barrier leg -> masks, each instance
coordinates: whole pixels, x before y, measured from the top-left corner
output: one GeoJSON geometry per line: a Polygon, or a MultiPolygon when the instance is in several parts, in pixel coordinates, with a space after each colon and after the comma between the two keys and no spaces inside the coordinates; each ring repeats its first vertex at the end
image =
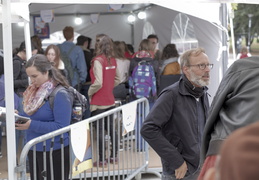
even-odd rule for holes
{"type": "Polygon", "coordinates": [[[135,177],[136,180],[141,180],[142,176],[142,173],[138,173],[135,177]]]}

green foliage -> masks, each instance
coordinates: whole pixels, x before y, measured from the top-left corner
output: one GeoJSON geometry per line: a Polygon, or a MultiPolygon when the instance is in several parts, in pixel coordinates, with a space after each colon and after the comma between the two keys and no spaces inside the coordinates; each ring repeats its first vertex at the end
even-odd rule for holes
{"type": "Polygon", "coordinates": [[[231,6],[233,10],[237,10],[237,8],[238,4],[236,3],[232,3],[231,6]]]}
{"type": "MultiPolygon", "coordinates": [[[[234,11],[234,20],[233,18],[234,25],[234,29],[235,35],[245,35],[247,40],[247,38],[249,30],[249,19],[248,14],[252,14],[253,15],[251,19],[251,37],[250,41],[252,42],[253,38],[254,40],[254,35],[258,34],[259,28],[259,13],[258,8],[259,10],[259,4],[245,4],[239,3],[238,5],[237,3],[237,7],[234,11]]],[[[232,6],[233,8],[233,5],[232,6]]]]}

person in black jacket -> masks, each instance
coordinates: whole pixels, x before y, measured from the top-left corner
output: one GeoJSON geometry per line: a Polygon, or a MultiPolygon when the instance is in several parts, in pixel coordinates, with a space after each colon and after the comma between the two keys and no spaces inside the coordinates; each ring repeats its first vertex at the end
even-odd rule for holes
{"type": "Polygon", "coordinates": [[[195,179],[199,165],[201,142],[209,105],[207,91],[207,86],[210,80],[210,71],[213,66],[209,61],[208,57],[202,48],[197,48],[185,52],[181,57],[181,67],[183,74],[180,80],[162,91],[159,96],[150,112],[146,118],[141,129],[141,135],[157,153],[161,158],[163,169],[162,180],[180,179],[189,180],[195,179]]]}
{"type": "MultiPolygon", "coordinates": [[[[25,71],[26,57],[27,59],[26,52],[26,48],[24,40],[20,45],[20,47],[13,50],[13,64],[14,82],[14,89],[18,96],[21,97],[22,97],[23,92],[24,92],[28,85],[28,77],[25,71]]],[[[34,42],[32,41],[31,47],[32,49],[32,55],[37,54],[38,51],[34,42]]]]}
{"type": "MultiPolygon", "coordinates": [[[[88,91],[91,84],[90,72],[91,64],[91,60],[93,59],[93,55],[89,48],[90,42],[90,38],[83,35],[79,35],[81,36],[78,36],[76,45],[81,47],[84,53],[85,60],[87,67],[87,74],[88,74],[86,78],[86,82],[82,85],[81,93],[87,98],[88,102],[89,103],[88,91]]],[[[88,109],[85,111],[84,118],[86,118],[90,117],[91,114],[90,109],[88,109]]],[[[89,104],[87,105],[89,106],[89,104]]]]}

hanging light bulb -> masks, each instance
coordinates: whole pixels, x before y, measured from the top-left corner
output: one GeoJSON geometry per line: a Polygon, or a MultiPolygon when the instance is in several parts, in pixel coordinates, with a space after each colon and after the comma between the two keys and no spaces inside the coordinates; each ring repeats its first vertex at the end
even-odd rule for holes
{"type": "Polygon", "coordinates": [[[129,21],[127,22],[133,23],[136,19],[136,17],[132,14],[130,14],[127,19],[129,21]]]}
{"type": "Polygon", "coordinates": [[[146,12],[142,11],[138,13],[138,18],[141,19],[145,19],[146,17],[146,12]]]}
{"type": "Polygon", "coordinates": [[[77,16],[74,21],[76,25],[78,25],[82,24],[82,18],[77,16]]]}

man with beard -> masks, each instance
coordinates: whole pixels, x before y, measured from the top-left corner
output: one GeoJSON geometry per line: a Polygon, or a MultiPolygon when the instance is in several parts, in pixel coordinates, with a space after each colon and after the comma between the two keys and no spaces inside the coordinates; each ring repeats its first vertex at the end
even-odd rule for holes
{"type": "Polygon", "coordinates": [[[180,58],[180,63],[183,74],[179,81],[164,89],[160,94],[153,107],[145,120],[141,129],[141,135],[157,153],[161,158],[163,169],[162,180],[171,180],[180,179],[189,180],[196,179],[199,164],[201,144],[205,122],[208,112],[209,106],[207,90],[207,86],[210,80],[210,71],[213,66],[209,61],[208,57],[202,48],[187,50],[180,58]]]}

